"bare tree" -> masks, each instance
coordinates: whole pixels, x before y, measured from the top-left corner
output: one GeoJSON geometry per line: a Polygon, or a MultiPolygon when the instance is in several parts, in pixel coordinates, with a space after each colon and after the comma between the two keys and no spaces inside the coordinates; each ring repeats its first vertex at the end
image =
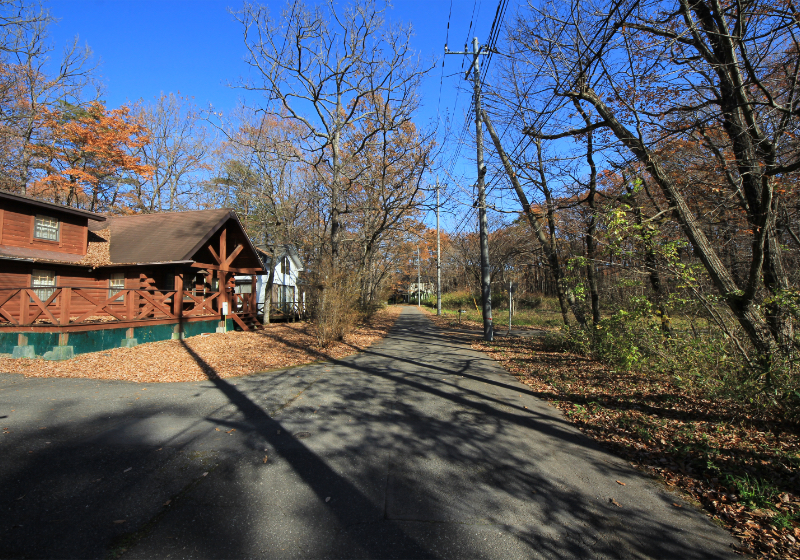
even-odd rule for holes
{"type": "Polygon", "coordinates": [[[162,94],[155,101],[149,102],[141,100],[133,106],[131,116],[148,129],[150,134],[150,141],[139,148],[136,155],[140,158],[141,163],[153,169],[152,175],[144,181],[136,180],[132,188],[133,206],[144,212],[176,211],[191,204],[193,196],[203,178],[202,174],[210,169],[209,157],[213,148],[214,140],[206,129],[198,111],[189,100],[172,93],[162,94]]]}
{"type": "Polygon", "coordinates": [[[524,111],[525,133],[543,141],[580,136],[599,130],[617,143],[621,156],[637,159],[664,195],[668,206],[719,293],[748,336],[756,352],[753,360],[768,368],[772,358],[787,350],[794,338],[789,312],[781,302],[789,287],[781,253],[781,239],[774,220],[782,199],[775,188],[776,182],[800,169],[800,162],[790,140],[798,126],[798,78],[800,71],[794,7],[757,0],[724,4],[716,0],[677,0],[668,6],[658,2],[613,1],[605,3],[575,0],[567,3],[550,3],[521,12],[510,32],[515,52],[508,73],[515,82],[524,111]],[[708,215],[699,214],[691,202],[692,170],[685,161],[681,175],[671,173],[663,151],[676,142],[703,142],[709,153],[718,152],[728,191],[751,230],[747,277],[738,282],[707,235],[708,215]],[[587,115],[575,111],[574,102],[579,103],[587,115]]]}
{"type": "Polygon", "coordinates": [[[398,130],[410,121],[418,106],[417,90],[424,71],[409,47],[410,28],[385,23],[383,16],[385,8],[378,8],[371,0],[360,0],[345,8],[339,8],[332,2],[310,8],[299,2],[288,4],[280,20],[273,20],[264,6],[248,4],[234,16],[242,23],[249,61],[256,78],[239,84],[244,88],[265,93],[264,112],[293,119],[301,128],[298,138],[305,160],[317,174],[326,192],[330,253],[334,266],[339,257],[343,215],[351,211],[347,204],[349,190],[359,187],[362,175],[369,169],[368,165],[357,165],[358,156],[371,149],[383,130],[398,130]],[[358,138],[352,133],[362,122],[380,115],[380,127],[359,127],[364,132],[358,138]],[[344,148],[346,134],[351,139],[344,148]]]}
{"type": "Polygon", "coordinates": [[[264,322],[269,323],[275,264],[282,245],[295,242],[303,237],[299,232],[308,222],[304,220],[307,208],[307,190],[303,183],[305,166],[297,150],[295,137],[296,127],[292,121],[257,114],[243,107],[236,112],[234,120],[225,127],[219,127],[225,137],[223,162],[214,181],[228,190],[230,195],[229,204],[237,209],[247,232],[270,257],[272,265],[267,279],[264,318],[264,322]]]}

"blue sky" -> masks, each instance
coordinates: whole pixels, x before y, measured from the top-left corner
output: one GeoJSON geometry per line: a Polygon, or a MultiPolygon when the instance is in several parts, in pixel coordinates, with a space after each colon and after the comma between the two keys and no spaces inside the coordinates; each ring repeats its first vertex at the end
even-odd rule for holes
{"type": "MultiPolygon", "coordinates": [[[[58,21],[52,30],[53,40],[59,48],[78,36],[81,44],[87,43],[101,63],[100,71],[106,88],[105,101],[112,108],[131,100],[154,98],[161,92],[177,92],[193,97],[198,105],[205,106],[210,103],[220,110],[232,109],[242,92],[226,87],[247,73],[241,28],[228,12],[228,8],[237,9],[241,4],[212,0],[50,0],[47,4],[58,21]]],[[[442,0],[398,0],[388,12],[389,18],[413,24],[414,31],[413,46],[426,60],[441,59],[450,11],[450,49],[462,50],[472,20],[474,28],[468,39],[475,35],[486,38],[497,6],[495,0],[458,1],[442,0]]],[[[426,82],[423,90],[424,118],[435,118],[439,102],[439,88],[441,69],[440,64],[426,82]]],[[[448,78],[443,85],[441,110],[452,110],[458,78],[448,78]]],[[[448,57],[444,73],[451,74],[460,68],[460,57],[448,57]]],[[[280,13],[285,2],[265,2],[273,13],[280,13]]],[[[468,98],[460,94],[458,111],[461,115],[468,98]]]]}
{"type": "MultiPolygon", "coordinates": [[[[243,92],[227,87],[249,71],[243,60],[245,53],[241,28],[229,13],[228,8],[239,9],[242,3],[212,0],[50,0],[46,4],[59,21],[52,29],[52,38],[58,50],[78,36],[81,44],[88,44],[100,64],[100,73],[105,89],[104,99],[109,108],[117,107],[129,100],[151,99],[162,93],[176,92],[192,97],[197,105],[205,108],[211,103],[219,112],[232,109],[243,92]]],[[[457,94],[457,86],[464,83],[461,57],[448,55],[443,74],[441,62],[449,22],[449,42],[451,50],[463,50],[464,42],[476,35],[486,42],[497,7],[497,0],[396,0],[387,15],[388,19],[410,23],[414,30],[412,45],[426,59],[438,63],[423,85],[421,122],[430,122],[451,113],[459,130],[471,97],[463,91],[457,94]]],[[[467,174],[467,181],[474,181],[474,148],[466,145],[455,171],[467,174]]],[[[285,2],[267,1],[266,5],[277,15],[284,8],[285,2]]],[[[515,9],[513,1],[506,15],[507,22],[515,9]]]]}

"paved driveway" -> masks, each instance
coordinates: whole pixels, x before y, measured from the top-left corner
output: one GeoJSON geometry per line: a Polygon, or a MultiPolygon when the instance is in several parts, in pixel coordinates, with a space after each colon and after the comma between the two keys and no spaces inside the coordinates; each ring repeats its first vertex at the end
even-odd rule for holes
{"type": "Polygon", "coordinates": [[[0,373],[0,455],[0,557],[99,558],[122,554],[124,558],[653,558],[732,558],[731,538],[695,509],[589,440],[487,357],[436,331],[428,319],[413,307],[406,307],[391,335],[368,351],[351,358],[238,379],[164,385],[76,380],[30,379],[0,373]]]}

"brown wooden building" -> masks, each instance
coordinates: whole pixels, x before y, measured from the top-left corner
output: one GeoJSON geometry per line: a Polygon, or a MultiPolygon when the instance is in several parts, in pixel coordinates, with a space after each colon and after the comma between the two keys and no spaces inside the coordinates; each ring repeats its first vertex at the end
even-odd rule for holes
{"type": "MultiPolygon", "coordinates": [[[[149,327],[150,339],[169,338],[154,333],[153,326],[169,326],[160,333],[196,334],[200,322],[208,323],[201,330],[210,328],[214,322],[229,320],[245,331],[257,325],[254,295],[234,293],[234,275],[250,275],[255,283],[255,275],[262,271],[262,264],[235,213],[229,209],[122,216],[105,216],[0,191],[0,352],[8,352],[9,334],[59,333],[58,344],[64,344],[72,333],[124,329],[132,339],[134,330],[149,327]]],[[[86,348],[98,349],[87,339],[86,348]]]]}

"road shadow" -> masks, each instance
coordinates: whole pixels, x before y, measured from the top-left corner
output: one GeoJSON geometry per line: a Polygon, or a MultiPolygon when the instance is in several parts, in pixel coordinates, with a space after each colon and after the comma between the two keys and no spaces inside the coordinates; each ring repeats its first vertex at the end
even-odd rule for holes
{"type": "MultiPolygon", "coordinates": [[[[723,558],[726,544],[712,535],[697,535],[698,528],[712,527],[687,507],[661,518],[635,488],[653,485],[584,437],[559,416],[530,406],[530,395],[488,360],[445,337],[427,333],[424,318],[403,314],[388,338],[353,357],[283,371],[225,380],[186,345],[210,380],[185,386],[186,391],[135,413],[98,411],[66,416],[57,410],[39,420],[47,429],[31,424],[2,440],[4,459],[0,475],[0,557],[100,558],[110,554],[133,558],[172,555],[202,558],[276,557],[449,558],[574,558],[578,557],[723,558]],[[611,496],[595,482],[616,479],[628,482],[611,496]],[[573,463],[563,463],[559,449],[568,449],[573,463]]],[[[41,386],[46,393],[70,380],[41,386]]],[[[59,405],[80,410],[80,400],[59,405]]],[[[676,500],[665,493],[656,500],[676,500]]]]}

